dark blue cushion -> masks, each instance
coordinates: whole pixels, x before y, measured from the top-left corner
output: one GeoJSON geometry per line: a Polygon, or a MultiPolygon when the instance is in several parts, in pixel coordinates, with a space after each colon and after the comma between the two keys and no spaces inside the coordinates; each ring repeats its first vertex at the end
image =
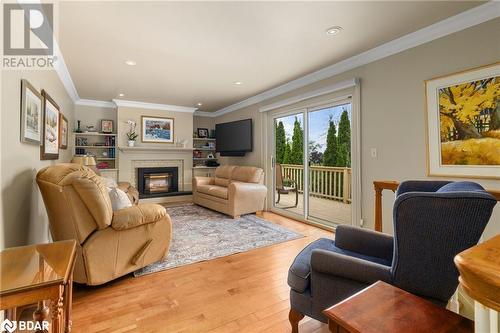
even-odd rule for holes
{"type": "Polygon", "coordinates": [[[452,182],[447,184],[443,186],[438,190],[437,189],[436,193],[462,192],[479,191],[484,191],[484,188],[480,185],[476,183],[472,182],[465,181],[461,181],[459,182],[452,182]]]}
{"type": "Polygon", "coordinates": [[[331,239],[321,238],[311,243],[299,253],[290,267],[288,275],[288,285],[294,290],[298,292],[304,292],[309,287],[310,281],[311,266],[310,264],[312,251],[316,249],[322,249],[369,261],[388,266],[391,266],[391,261],[383,259],[360,254],[356,252],[344,250],[335,246],[335,241],[331,239]]]}

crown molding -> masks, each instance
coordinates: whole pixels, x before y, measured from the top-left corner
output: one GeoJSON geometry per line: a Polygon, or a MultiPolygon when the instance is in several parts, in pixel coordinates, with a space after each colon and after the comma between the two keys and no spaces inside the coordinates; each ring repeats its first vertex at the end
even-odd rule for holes
{"type": "Polygon", "coordinates": [[[75,105],[84,106],[98,107],[105,108],[117,108],[117,105],[113,102],[109,101],[105,101],[86,99],[80,99],[76,101],[75,100],[75,105]]]}
{"type": "Polygon", "coordinates": [[[217,116],[215,113],[215,112],[200,111],[196,110],[198,111],[195,111],[194,116],[204,117],[208,117],[213,118],[217,116]]]}
{"type": "Polygon", "coordinates": [[[113,99],[113,102],[119,107],[126,107],[137,108],[150,109],[168,111],[179,112],[190,113],[194,113],[197,109],[197,108],[181,106],[173,105],[161,104],[151,103],[136,101],[129,100],[113,99]]]}
{"type": "Polygon", "coordinates": [[[236,103],[216,111],[214,117],[220,116],[243,108],[286,93],[311,84],[387,57],[451,34],[485,22],[496,18],[500,16],[500,2],[495,1],[491,1],[458,14],[401,37],[344,60],[309,74],[236,103]]]}
{"type": "Polygon", "coordinates": [[[358,79],[353,78],[353,79],[348,80],[333,84],[311,91],[301,94],[273,103],[267,105],[260,108],[259,109],[260,112],[266,112],[282,107],[286,106],[306,100],[312,98],[320,96],[342,90],[356,86],[358,79]]]}

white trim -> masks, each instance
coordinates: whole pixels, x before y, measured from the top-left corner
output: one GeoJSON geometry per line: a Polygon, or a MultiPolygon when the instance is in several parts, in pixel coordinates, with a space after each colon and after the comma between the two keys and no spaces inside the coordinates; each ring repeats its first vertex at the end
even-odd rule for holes
{"type": "Polygon", "coordinates": [[[199,111],[198,109],[196,112],[195,110],[194,116],[204,117],[208,117],[212,118],[216,117],[216,116],[215,112],[199,111]]]}
{"type": "Polygon", "coordinates": [[[54,68],[66,90],[71,99],[76,103],[80,98],[77,91],[65,62],[64,58],[57,42],[55,36],[53,41],[54,45],[54,57],[57,59],[54,63],[54,68]]]}
{"type": "Polygon", "coordinates": [[[114,102],[102,101],[98,100],[82,99],[77,99],[79,100],[75,101],[75,105],[86,106],[96,107],[109,108],[117,108],[117,106],[114,102]]]}
{"type": "Polygon", "coordinates": [[[401,37],[339,62],[304,76],[241,101],[216,111],[214,117],[235,111],[243,108],[283,94],[319,81],[339,74],[415,47],[434,40],[496,18],[500,16],[500,2],[495,1],[491,1],[458,14],[401,37]]]}
{"type": "Polygon", "coordinates": [[[119,107],[126,107],[137,108],[150,109],[168,111],[178,112],[193,113],[197,110],[197,108],[181,106],[173,105],[161,104],[151,103],[136,101],[129,100],[113,99],[113,102],[119,107]]]}
{"type": "Polygon", "coordinates": [[[356,79],[350,79],[315,90],[311,91],[286,99],[258,108],[260,112],[266,112],[282,107],[286,106],[306,100],[312,98],[320,96],[345,89],[353,87],[356,85],[356,79]]]}

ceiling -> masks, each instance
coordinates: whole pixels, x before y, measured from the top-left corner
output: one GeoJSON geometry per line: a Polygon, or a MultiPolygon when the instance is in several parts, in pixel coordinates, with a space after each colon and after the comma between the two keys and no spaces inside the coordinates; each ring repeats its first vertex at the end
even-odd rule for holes
{"type": "Polygon", "coordinates": [[[196,107],[199,102],[203,103],[200,109],[204,111],[215,111],[274,87],[347,58],[481,4],[477,2],[445,1],[439,2],[188,2],[59,2],[58,41],[70,73],[80,98],[107,101],[117,98],[146,102],[196,107]],[[324,31],[333,26],[341,26],[344,30],[336,36],[329,36],[324,31]],[[135,60],[137,66],[127,66],[125,60],[135,60]]]}

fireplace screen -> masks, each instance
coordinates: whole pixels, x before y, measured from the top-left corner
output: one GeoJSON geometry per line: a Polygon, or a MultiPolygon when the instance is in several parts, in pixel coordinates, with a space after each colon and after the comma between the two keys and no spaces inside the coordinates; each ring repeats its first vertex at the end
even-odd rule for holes
{"type": "Polygon", "coordinates": [[[140,198],[157,197],[168,195],[170,195],[179,191],[178,186],[178,169],[175,167],[156,167],[152,168],[137,168],[137,183],[140,198]]]}
{"type": "Polygon", "coordinates": [[[145,194],[149,194],[163,192],[168,192],[171,186],[171,181],[172,175],[167,173],[161,174],[151,174],[145,175],[145,188],[144,190],[145,194]]]}

